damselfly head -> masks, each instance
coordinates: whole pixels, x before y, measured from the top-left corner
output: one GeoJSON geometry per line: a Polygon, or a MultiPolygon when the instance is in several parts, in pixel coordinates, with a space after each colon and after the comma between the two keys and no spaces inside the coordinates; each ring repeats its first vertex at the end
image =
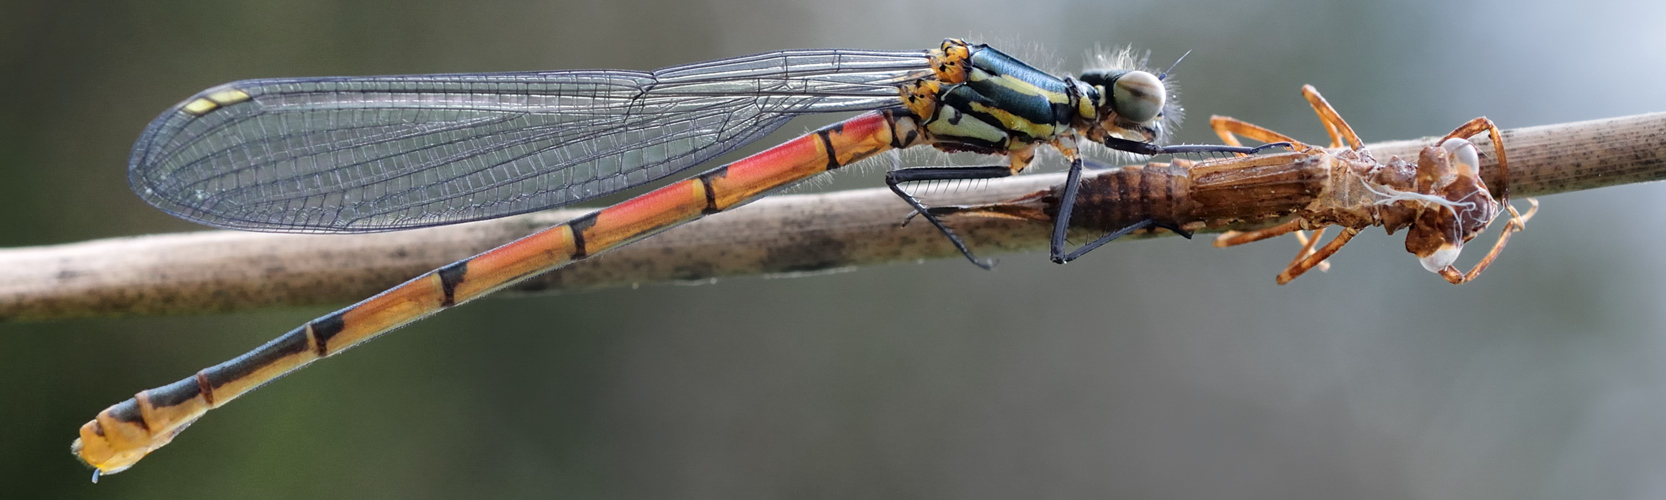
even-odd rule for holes
{"type": "Polygon", "coordinates": [[[1177,124],[1183,113],[1177,103],[1177,91],[1166,71],[1162,77],[1143,67],[1146,58],[1134,54],[1132,49],[1126,48],[1112,52],[1095,54],[1092,58],[1094,66],[1084,72],[1078,79],[1099,91],[1101,101],[1097,103],[1100,121],[1097,125],[1109,136],[1136,141],[1162,143],[1177,124]]]}
{"type": "Polygon", "coordinates": [[[1162,81],[1152,74],[1144,71],[1119,70],[1114,72],[1083,74],[1083,82],[1100,86],[1105,89],[1105,99],[1111,111],[1124,120],[1139,123],[1152,122],[1160,115],[1166,102],[1166,91],[1162,81]]]}

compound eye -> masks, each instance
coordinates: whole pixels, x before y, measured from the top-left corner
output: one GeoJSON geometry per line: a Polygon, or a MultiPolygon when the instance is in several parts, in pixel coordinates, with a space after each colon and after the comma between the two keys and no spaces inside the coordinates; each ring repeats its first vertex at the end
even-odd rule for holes
{"type": "Polygon", "coordinates": [[[1465,173],[1478,172],[1480,164],[1478,151],[1472,142],[1465,139],[1451,138],[1442,143],[1441,147],[1450,154],[1454,167],[1460,174],[1465,173]]]}
{"type": "Polygon", "coordinates": [[[1166,90],[1161,80],[1150,73],[1142,71],[1131,71],[1118,78],[1113,84],[1111,89],[1113,110],[1122,118],[1133,122],[1142,123],[1153,121],[1161,112],[1165,106],[1166,90]]]}
{"type": "Polygon", "coordinates": [[[1437,273],[1451,265],[1455,262],[1461,251],[1461,245],[1446,244],[1428,256],[1420,257],[1419,260],[1422,265],[1427,271],[1437,273]]]}

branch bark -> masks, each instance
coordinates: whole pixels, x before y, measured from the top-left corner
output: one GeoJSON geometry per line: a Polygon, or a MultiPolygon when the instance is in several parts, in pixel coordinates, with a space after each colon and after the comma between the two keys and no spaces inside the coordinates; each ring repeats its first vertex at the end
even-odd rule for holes
{"type": "MultiPolygon", "coordinates": [[[[344,303],[366,297],[419,274],[583,214],[589,210],[556,210],[490,221],[411,231],[362,235],[301,235],[212,231],[106,239],[79,243],[0,250],[0,319],[35,320],[101,315],[198,313],[275,307],[344,303]]],[[[847,267],[960,256],[926,223],[897,226],[909,209],[887,190],[875,188],[820,194],[781,195],[680,227],[591,260],[575,264],[516,285],[517,291],[567,290],[748,275],[807,273],[847,267]]],[[[1635,116],[1507,130],[1504,135],[1510,160],[1510,193],[1517,198],[1666,179],[1666,112],[1635,116]]],[[[1045,248],[1048,228],[1036,223],[988,219],[957,219],[954,226],[978,252],[989,255],[1045,248]]],[[[992,181],[978,188],[932,197],[932,203],[972,204],[1012,199],[1063,182],[1063,174],[1043,174],[992,181]]],[[[1371,144],[1377,158],[1410,157],[1437,137],[1371,144]]],[[[1482,168],[1488,186],[1497,186],[1500,174],[1490,158],[1482,168]]],[[[1477,140],[1482,151],[1491,151],[1484,138],[1477,140]]]]}

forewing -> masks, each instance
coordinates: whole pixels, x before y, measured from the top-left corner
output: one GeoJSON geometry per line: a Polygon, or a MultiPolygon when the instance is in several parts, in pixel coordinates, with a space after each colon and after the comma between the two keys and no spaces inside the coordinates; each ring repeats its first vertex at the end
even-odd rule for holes
{"type": "Polygon", "coordinates": [[[898,85],[930,74],[925,53],[801,49],[646,71],[581,71],[245,80],[209,89],[163,113],[144,131],[130,158],[130,182],[145,200],[176,216],[213,226],[249,230],[295,232],[359,232],[411,228],[499,217],[585,201],[668,176],[768,134],[797,114],[865,110],[897,104],[898,85]]]}

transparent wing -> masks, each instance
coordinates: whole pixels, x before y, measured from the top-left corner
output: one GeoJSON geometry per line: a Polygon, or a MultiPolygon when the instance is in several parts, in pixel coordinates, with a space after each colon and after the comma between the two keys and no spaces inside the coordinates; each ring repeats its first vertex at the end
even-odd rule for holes
{"type": "Polygon", "coordinates": [[[248,230],[292,232],[360,232],[412,228],[499,217],[580,202],[668,176],[768,134],[797,114],[865,110],[898,104],[898,85],[930,74],[926,53],[797,49],[674,67],[653,71],[577,71],[245,80],[209,89],[163,113],[142,134],[130,158],[130,183],[146,201],[178,217],[212,226],[248,230]]]}

